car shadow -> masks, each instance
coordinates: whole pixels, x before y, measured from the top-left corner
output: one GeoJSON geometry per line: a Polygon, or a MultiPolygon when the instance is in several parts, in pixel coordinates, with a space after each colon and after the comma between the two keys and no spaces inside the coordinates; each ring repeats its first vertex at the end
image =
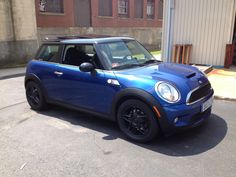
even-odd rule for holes
{"type": "Polygon", "coordinates": [[[164,137],[156,141],[149,144],[143,145],[141,145],[141,146],[154,151],[157,152],[171,156],[187,156],[196,155],[207,151],[215,147],[216,146],[223,140],[227,133],[228,127],[226,121],[222,118],[214,114],[212,114],[210,118],[205,123],[198,127],[193,128],[173,135],[168,137],[164,137]]]}
{"type": "MultiPolygon", "coordinates": [[[[171,156],[188,156],[200,154],[213,148],[219,144],[223,140],[227,133],[228,128],[226,121],[222,118],[214,114],[212,114],[210,118],[205,123],[198,127],[193,128],[182,132],[177,133],[168,137],[162,136],[155,140],[146,144],[143,144],[131,142],[141,147],[160,153],[171,156]]],[[[59,107],[54,107],[49,110],[38,113],[43,114],[52,117],[67,121],[76,126],[76,125],[80,126],[96,131],[106,134],[103,138],[105,140],[114,140],[120,138],[129,141],[122,133],[119,129],[116,123],[99,118],[88,114],[75,111],[59,107]]]]}

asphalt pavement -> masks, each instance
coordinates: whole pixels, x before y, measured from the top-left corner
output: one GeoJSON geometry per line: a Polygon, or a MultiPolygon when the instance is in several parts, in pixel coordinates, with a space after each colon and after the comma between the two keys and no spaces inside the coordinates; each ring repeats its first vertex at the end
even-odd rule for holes
{"type": "Polygon", "coordinates": [[[93,177],[148,177],[157,176],[178,177],[236,177],[236,121],[235,117],[236,103],[219,100],[214,100],[213,112],[209,120],[201,126],[169,137],[163,137],[148,144],[138,144],[128,141],[119,130],[116,124],[90,115],[58,107],[52,107],[48,110],[43,112],[36,112],[30,109],[26,101],[24,91],[23,77],[0,80],[0,177],[35,177],[40,176],[67,177],[72,176],[93,177]]]}

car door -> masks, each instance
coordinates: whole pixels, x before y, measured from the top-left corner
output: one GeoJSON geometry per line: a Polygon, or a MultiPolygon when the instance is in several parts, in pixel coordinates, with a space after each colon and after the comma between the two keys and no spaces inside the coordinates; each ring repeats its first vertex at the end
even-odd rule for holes
{"type": "Polygon", "coordinates": [[[44,44],[40,49],[37,55],[36,54],[37,64],[35,68],[33,68],[34,72],[40,79],[43,87],[46,92],[47,97],[51,100],[58,100],[60,96],[60,93],[57,88],[58,82],[59,76],[60,78],[61,73],[58,72],[58,67],[61,62],[61,58],[63,46],[59,44],[44,44]]]}
{"type": "MultiPolygon", "coordinates": [[[[88,57],[83,58],[78,57],[78,62],[76,65],[75,59],[69,58],[66,59],[68,50],[76,46],[70,45],[65,46],[64,63],[57,66],[56,72],[60,73],[57,82],[56,86],[57,90],[60,94],[59,99],[58,100],[69,105],[72,105],[80,108],[102,113],[106,113],[107,109],[104,107],[105,93],[104,91],[106,86],[106,81],[103,70],[97,68],[92,72],[82,72],[77,65],[79,65],[83,62],[80,61],[86,62],[86,58],[87,58],[87,62],[91,62],[92,59],[95,54],[95,50],[84,51],[88,57]],[[72,64],[70,63],[69,59],[73,60],[72,64]]],[[[87,48],[93,47],[93,45],[81,46],[87,48]]],[[[77,56],[72,56],[75,57],[77,56]]]]}

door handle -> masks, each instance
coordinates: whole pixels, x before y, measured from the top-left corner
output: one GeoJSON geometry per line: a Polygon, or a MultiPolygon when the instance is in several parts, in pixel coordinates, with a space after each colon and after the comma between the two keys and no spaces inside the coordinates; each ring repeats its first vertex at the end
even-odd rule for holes
{"type": "Polygon", "coordinates": [[[63,72],[56,71],[53,73],[59,76],[63,75],[63,72]]]}

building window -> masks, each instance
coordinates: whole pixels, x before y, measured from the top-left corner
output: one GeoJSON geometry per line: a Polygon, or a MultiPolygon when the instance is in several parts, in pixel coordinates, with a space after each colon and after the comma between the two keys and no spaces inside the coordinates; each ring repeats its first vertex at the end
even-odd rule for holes
{"type": "Polygon", "coordinates": [[[110,0],[99,0],[99,7],[98,12],[99,16],[112,16],[112,1],[110,0]]]}
{"type": "Polygon", "coordinates": [[[154,19],[154,8],[155,10],[154,4],[155,6],[154,0],[148,0],[147,3],[147,18],[152,19],[154,19]]]}
{"type": "Polygon", "coordinates": [[[128,0],[118,0],[118,12],[119,16],[126,17],[128,17],[129,5],[129,4],[128,0]]]}
{"type": "Polygon", "coordinates": [[[135,18],[143,18],[143,0],[136,0],[135,3],[135,10],[134,8],[135,15],[134,13],[135,18]]]}
{"type": "Polygon", "coordinates": [[[53,13],[64,13],[63,2],[63,0],[40,0],[39,3],[39,8],[40,12],[53,13]]]}
{"type": "Polygon", "coordinates": [[[163,0],[159,0],[158,9],[158,19],[161,19],[162,21],[163,17],[163,0]]]}

